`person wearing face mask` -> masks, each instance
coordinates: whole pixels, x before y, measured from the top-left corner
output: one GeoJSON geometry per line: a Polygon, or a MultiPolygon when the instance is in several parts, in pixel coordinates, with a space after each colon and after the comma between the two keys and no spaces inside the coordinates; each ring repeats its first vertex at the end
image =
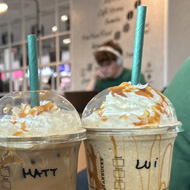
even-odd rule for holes
{"type": "MultiPolygon", "coordinates": [[[[95,50],[94,55],[96,61],[98,65],[98,67],[96,71],[92,77],[89,83],[86,88],[87,91],[94,90],[102,91],[103,90],[112,86],[117,86],[123,82],[127,82],[131,80],[131,75],[132,71],[129,69],[123,67],[123,60],[122,53],[123,53],[121,48],[120,45],[111,40],[109,40],[101,45],[100,47],[95,50]]],[[[140,82],[142,84],[146,84],[145,77],[141,73],[140,82]]]]}

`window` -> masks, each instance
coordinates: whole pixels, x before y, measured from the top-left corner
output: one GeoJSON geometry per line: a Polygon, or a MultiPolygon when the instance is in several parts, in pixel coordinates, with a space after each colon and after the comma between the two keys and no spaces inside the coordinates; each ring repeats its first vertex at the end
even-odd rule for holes
{"type": "Polygon", "coordinates": [[[24,91],[29,90],[29,79],[28,58],[27,35],[34,33],[36,33],[38,25],[39,36],[38,39],[38,60],[40,89],[48,89],[56,91],[60,93],[70,88],[70,75],[71,77],[70,68],[71,68],[70,61],[70,53],[69,44],[70,34],[69,5],[69,1],[49,0],[38,0],[40,9],[39,20],[37,18],[36,6],[35,1],[16,0],[12,1],[10,0],[8,3],[9,8],[7,12],[0,15],[0,28],[1,26],[0,35],[0,83],[2,83],[0,90],[0,97],[12,91],[24,91]],[[67,15],[68,19],[61,19],[61,15],[67,15]]]}

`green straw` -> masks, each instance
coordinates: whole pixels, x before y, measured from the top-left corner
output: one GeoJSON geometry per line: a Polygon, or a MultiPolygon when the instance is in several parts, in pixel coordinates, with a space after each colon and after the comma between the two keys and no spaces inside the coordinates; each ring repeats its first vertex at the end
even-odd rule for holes
{"type": "Polygon", "coordinates": [[[29,67],[30,75],[29,73],[30,79],[30,88],[31,94],[30,92],[31,101],[31,105],[32,107],[39,106],[39,94],[36,92],[35,91],[39,90],[38,77],[38,70],[37,53],[37,48],[36,35],[29,35],[27,36],[28,42],[28,51],[29,67]]]}
{"type": "Polygon", "coordinates": [[[131,84],[135,85],[139,84],[140,80],[141,67],[142,55],[143,48],[144,32],[145,25],[146,11],[146,6],[138,6],[137,11],[136,28],[135,36],[134,51],[133,62],[132,75],[131,80],[131,84]]]}

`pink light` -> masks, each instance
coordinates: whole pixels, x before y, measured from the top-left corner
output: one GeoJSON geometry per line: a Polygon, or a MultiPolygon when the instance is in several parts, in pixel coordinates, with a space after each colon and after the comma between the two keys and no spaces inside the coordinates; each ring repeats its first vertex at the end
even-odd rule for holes
{"type": "Polygon", "coordinates": [[[1,74],[1,79],[4,80],[5,80],[5,73],[3,71],[1,74]]]}
{"type": "Polygon", "coordinates": [[[18,70],[13,72],[13,77],[14,79],[21,78],[23,75],[23,71],[22,70],[18,70]]]}

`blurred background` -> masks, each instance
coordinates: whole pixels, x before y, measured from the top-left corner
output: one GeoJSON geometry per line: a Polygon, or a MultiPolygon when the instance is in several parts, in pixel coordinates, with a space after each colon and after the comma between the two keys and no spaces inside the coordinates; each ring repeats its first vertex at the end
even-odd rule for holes
{"type": "Polygon", "coordinates": [[[136,10],[138,5],[146,5],[147,9],[142,66],[142,71],[148,83],[153,87],[161,91],[167,86],[181,65],[190,54],[190,11],[189,13],[190,4],[190,0],[156,0],[152,1],[148,0],[98,0],[94,1],[90,0],[0,0],[0,97],[8,93],[8,92],[29,90],[29,78],[27,40],[27,35],[35,33],[38,37],[38,57],[40,89],[50,89],[61,94],[68,91],[83,91],[88,83],[92,74],[96,68],[96,64],[92,52],[101,44],[107,40],[112,39],[120,44],[123,49],[124,66],[128,68],[132,68],[136,15],[136,10]],[[2,4],[6,4],[9,7],[3,7],[2,4]]]}

